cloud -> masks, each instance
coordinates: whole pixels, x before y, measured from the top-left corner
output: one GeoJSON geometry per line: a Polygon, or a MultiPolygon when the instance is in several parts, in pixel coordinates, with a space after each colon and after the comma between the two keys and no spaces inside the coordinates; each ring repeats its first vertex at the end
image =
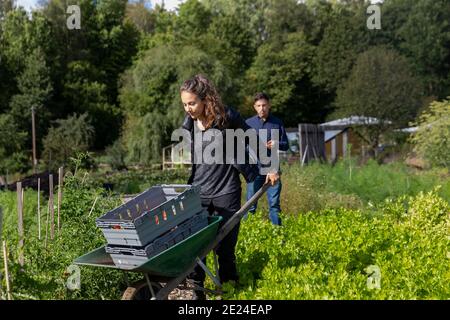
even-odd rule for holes
{"type": "MultiPolygon", "coordinates": [[[[16,2],[18,6],[20,6],[24,7],[27,11],[31,11],[31,8],[36,8],[38,0],[17,0],[16,2]]],[[[164,0],[166,10],[172,10],[176,9],[179,5],[180,4],[184,2],[186,0],[164,0]]],[[[159,4],[160,4],[164,1],[162,0],[151,0],[152,5],[159,4]]]]}
{"type": "Polygon", "coordinates": [[[25,8],[28,11],[30,11],[31,8],[33,8],[37,7],[37,0],[16,0],[16,2],[17,6],[21,6],[25,8]]]}
{"type": "MultiPolygon", "coordinates": [[[[184,0],[164,0],[165,8],[168,10],[173,10],[177,8],[180,4],[184,2],[184,0]]],[[[162,0],[154,0],[152,1],[151,1],[153,5],[158,4],[160,4],[164,1],[162,0]]]]}

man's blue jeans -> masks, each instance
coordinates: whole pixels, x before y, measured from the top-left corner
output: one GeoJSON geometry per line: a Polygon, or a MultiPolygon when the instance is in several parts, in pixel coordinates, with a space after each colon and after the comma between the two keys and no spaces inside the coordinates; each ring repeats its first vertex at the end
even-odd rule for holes
{"type": "MultiPolygon", "coordinates": [[[[269,207],[269,217],[273,225],[281,225],[281,220],[279,216],[280,210],[281,212],[280,205],[280,197],[282,186],[280,179],[274,186],[270,186],[267,190],[267,196],[269,207]]],[[[266,175],[260,175],[251,183],[247,183],[247,201],[261,188],[264,183],[266,179],[266,175]]],[[[249,213],[255,213],[257,206],[257,202],[249,209],[249,213]]]]}

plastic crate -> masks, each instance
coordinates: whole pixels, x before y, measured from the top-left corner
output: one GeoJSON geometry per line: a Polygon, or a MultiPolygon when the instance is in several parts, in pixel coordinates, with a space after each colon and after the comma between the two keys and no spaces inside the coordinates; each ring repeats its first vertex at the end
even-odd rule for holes
{"type": "Polygon", "coordinates": [[[159,254],[203,229],[208,226],[208,215],[205,211],[197,215],[196,215],[163,235],[159,237],[149,244],[147,246],[138,248],[134,247],[112,246],[108,245],[105,249],[110,255],[116,265],[117,266],[123,269],[132,269],[144,263],[153,257],[159,254]]]}
{"type": "Polygon", "coordinates": [[[145,246],[158,237],[190,218],[194,215],[202,211],[200,196],[200,189],[198,186],[184,185],[161,185],[152,187],[126,203],[105,214],[96,220],[96,224],[102,231],[109,245],[114,245],[137,246],[141,247],[145,246]]]}

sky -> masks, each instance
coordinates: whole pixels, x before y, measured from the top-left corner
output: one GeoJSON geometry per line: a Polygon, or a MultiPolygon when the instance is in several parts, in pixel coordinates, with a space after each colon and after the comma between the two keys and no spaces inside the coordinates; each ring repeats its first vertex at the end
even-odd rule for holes
{"type": "MultiPolygon", "coordinates": [[[[164,1],[166,9],[171,10],[175,9],[183,0],[151,0],[152,5],[158,4],[156,3],[161,4],[162,1],[164,1]]],[[[36,7],[37,5],[38,0],[16,0],[17,5],[22,6],[28,11],[32,8],[36,7]]]]}
{"type": "MultiPolygon", "coordinates": [[[[159,5],[163,1],[164,1],[166,9],[170,10],[174,10],[178,5],[184,1],[185,0],[150,0],[151,4],[154,5],[158,3],[159,5]]],[[[36,7],[38,0],[16,0],[17,4],[24,7],[29,12],[31,8],[36,7]]],[[[378,3],[383,2],[383,0],[371,0],[371,3],[378,3]]]]}

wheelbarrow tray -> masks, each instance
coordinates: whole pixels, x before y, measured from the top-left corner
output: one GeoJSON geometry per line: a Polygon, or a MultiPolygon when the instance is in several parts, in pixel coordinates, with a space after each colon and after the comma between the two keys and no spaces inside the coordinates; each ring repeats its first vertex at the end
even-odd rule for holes
{"type": "Polygon", "coordinates": [[[74,263],[78,265],[83,265],[119,269],[134,272],[146,273],[150,276],[165,277],[175,277],[186,271],[187,268],[194,262],[196,258],[216,237],[220,221],[223,219],[219,216],[208,217],[208,226],[166,250],[148,260],[148,261],[136,267],[127,268],[116,266],[111,257],[105,250],[105,246],[96,249],[76,259],[74,263]]]}

